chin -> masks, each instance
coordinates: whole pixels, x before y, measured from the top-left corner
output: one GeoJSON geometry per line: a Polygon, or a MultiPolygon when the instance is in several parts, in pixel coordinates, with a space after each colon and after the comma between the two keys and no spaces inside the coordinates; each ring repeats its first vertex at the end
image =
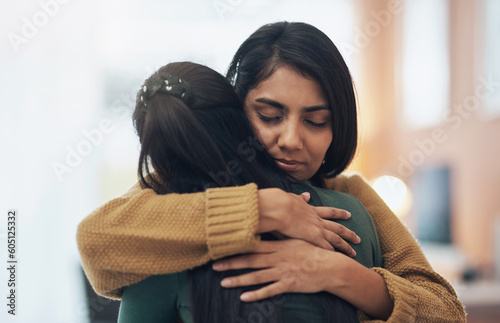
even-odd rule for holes
{"type": "Polygon", "coordinates": [[[307,180],[309,179],[304,177],[299,174],[297,174],[289,173],[288,176],[292,181],[297,182],[301,182],[307,180]]]}

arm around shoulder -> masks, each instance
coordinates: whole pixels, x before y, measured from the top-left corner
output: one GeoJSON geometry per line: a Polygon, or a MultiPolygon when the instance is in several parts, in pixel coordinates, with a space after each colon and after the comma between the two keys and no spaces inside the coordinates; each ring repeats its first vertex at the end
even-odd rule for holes
{"type": "Polygon", "coordinates": [[[391,297],[394,301],[394,308],[388,322],[465,322],[465,311],[454,290],[449,283],[432,269],[415,239],[403,223],[399,220],[368,183],[360,175],[341,176],[325,181],[326,186],[331,189],[344,192],[352,195],[359,199],[371,215],[379,236],[384,264],[384,268],[372,268],[384,278],[391,297]]]}
{"type": "Polygon", "coordinates": [[[257,188],[254,183],[243,186],[211,189],[198,193],[157,195],[152,189],[143,189],[137,184],[124,195],[103,205],[83,220],[78,227],[77,240],[83,267],[90,281],[97,293],[110,298],[120,298],[121,288],[139,281],[151,275],[176,272],[188,269],[225,256],[252,250],[258,245],[259,239],[257,234],[258,216],[257,188]]]}

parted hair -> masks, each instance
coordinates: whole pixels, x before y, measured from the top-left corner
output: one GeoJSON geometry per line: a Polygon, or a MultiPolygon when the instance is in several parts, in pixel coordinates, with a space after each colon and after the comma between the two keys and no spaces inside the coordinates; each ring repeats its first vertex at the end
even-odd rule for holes
{"type": "Polygon", "coordinates": [[[311,180],[315,185],[322,186],[320,177],[333,177],[341,173],[349,165],[353,158],[357,147],[357,112],[356,101],[353,83],[348,67],[337,48],[327,35],[312,25],[299,22],[278,22],[262,26],[244,41],[236,52],[228,69],[227,77],[244,103],[247,93],[272,74],[276,69],[283,66],[290,67],[297,72],[318,82],[327,98],[332,118],[333,138],[325,157],[325,162],[311,180]]]}

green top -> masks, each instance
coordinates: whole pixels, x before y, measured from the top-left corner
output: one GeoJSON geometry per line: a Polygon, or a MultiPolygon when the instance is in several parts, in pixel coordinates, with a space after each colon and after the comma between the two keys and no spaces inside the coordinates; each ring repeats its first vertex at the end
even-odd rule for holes
{"type": "Polygon", "coordinates": [[[359,200],[353,196],[345,193],[315,187],[307,182],[294,184],[294,192],[298,194],[302,193],[306,191],[311,193],[312,205],[317,206],[329,206],[349,211],[352,217],[347,220],[334,220],[355,232],[361,239],[360,244],[353,244],[348,242],[357,254],[353,259],[369,268],[374,267],[382,267],[382,254],[377,233],[371,217],[365,208],[359,200]]]}
{"type": "MultiPolygon", "coordinates": [[[[192,322],[191,315],[188,276],[187,271],[177,273],[152,276],[140,282],[127,287],[123,291],[118,320],[119,323],[140,322],[176,322],[178,316],[183,322],[188,323],[192,322]]],[[[382,255],[377,233],[372,220],[365,208],[355,197],[347,194],[314,187],[307,182],[293,184],[294,192],[298,194],[307,191],[311,193],[312,205],[319,206],[331,206],[351,212],[351,218],[347,220],[334,220],[355,232],[361,238],[361,242],[357,245],[349,243],[357,253],[354,259],[367,267],[382,267],[382,255]]],[[[307,294],[285,294],[281,306],[286,317],[293,317],[293,322],[310,322],[313,315],[318,314],[314,304],[308,302],[307,294]]],[[[314,322],[323,322],[319,316],[314,322]]]]}

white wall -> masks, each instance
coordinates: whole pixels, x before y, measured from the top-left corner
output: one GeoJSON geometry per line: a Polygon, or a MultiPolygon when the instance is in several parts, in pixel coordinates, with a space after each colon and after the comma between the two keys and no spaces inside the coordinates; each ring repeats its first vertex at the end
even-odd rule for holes
{"type": "MultiPolygon", "coordinates": [[[[86,322],[85,301],[79,269],[79,260],[75,238],[77,224],[94,209],[107,200],[120,194],[134,183],[138,148],[129,117],[134,93],[144,79],[158,67],[174,60],[191,60],[208,65],[224,73],[237,46],[262,24],[279,20],[304,21],[314,24],[328,34],[339,45],[353,43],[353,14],[350,1],[238,1],[232,0],[210,1],[65,1],[47,0],[14,2],[2,0],[0,10],[0,145],[1,149],[0,226],[0,268],[7,265],[7,209],[17,209],[17,306],[16,317],[7,314],[7,307],[2,302],[0,309],[0,322],[86,322]],[[99,138],[94,130],[100,127],[108,131],[99,138]],[[90,143],[85,134],[94,133],[94,143],[90,143]],[[70,156],[73,150],[82,152],[85,156],[70,156]],[[58,164],[59,173],[53,169],[58,164]]],[[[8,271],[0,269],[0,297],[7,294],[8,271]]],[[[356,61],[351,54],[348,61],[356,61]]]]}

